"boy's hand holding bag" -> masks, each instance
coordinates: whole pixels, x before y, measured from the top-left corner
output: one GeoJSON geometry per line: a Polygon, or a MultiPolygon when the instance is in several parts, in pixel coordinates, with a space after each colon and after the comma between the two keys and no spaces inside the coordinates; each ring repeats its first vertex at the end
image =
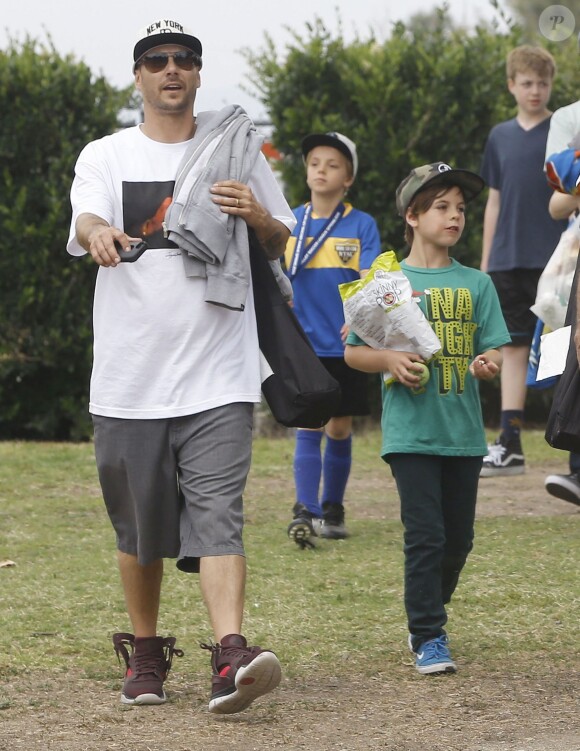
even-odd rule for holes
{"type": "MultiPolygon", "coordinates": [[[[342,296],[346,325],[368,345],[376,349],[389,349],[418,353],[426,362],[442,349],[441,344],[430,324],[415,300],[410,282],[402,271],[393,251],[387,251],[379,256],[373,263],[367,275],[362,279],[339,285],[339,291],[342,296]]],[[[382,374],[386,383],[394,380],[389,372],[382,374]]]]}

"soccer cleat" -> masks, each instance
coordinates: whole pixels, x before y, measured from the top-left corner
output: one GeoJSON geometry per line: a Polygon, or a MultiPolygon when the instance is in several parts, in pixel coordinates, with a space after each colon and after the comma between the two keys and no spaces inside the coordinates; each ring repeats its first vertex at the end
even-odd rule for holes
{"type": "Polygon", "coordinates": [[[415,655],[415,666],[417,671],[421,674],[454,673],[458,670],[451,657],[448,645],[448,639],[446,635],[442,635],[424,642],[419,646],[417,651],[414,650],[412,644],[412,636],[409,635],[408,642],[409,648],[415,655]]]}
{"type": "Polygon", "coordinates": [[[302,549],[309,547],[315,547],[310,538],[318,536],[322,523],[321,519],[315,516],[301,503],[296,503],[293,508],[294,517],[287,529],[288,536],[302,549]]]}
{"type": "Polygon", "coordinates": [[[546,477],[545,482],[545,487],[548,493],[558,498],[572,503],[576,505],[580,505],[580,477],[578,473],[571,473],[566,475],[558,474],[546,477]]]}
{"type": "Polygon", "coordinates": [[[219,644],[199,644],[202,648],[211,651],[212,679],[212,690],[209,706],[209,712],[220,714],[232,714],[244,710],[257,698],[273,690],[279,685],[281,678],[281,667],[277,657],[272,651],[262,650],[259,646],[248,647],[246,640],[242,635],[232,634],[224,637],[219,644]]]}
{"type": "Polygon", "coordinates": [[[322,538],[339,540],[348,538],[349,534],[345,526],[345,514],[343,504],[329,503],[323,503],[322,509],[323,513],[323,519],[320,534],[322,538]]]}
{"type": "Polygon", "coordinates": [[[525,460],[519,440],[503,443],[500,435],[494,444],[488,445],[488,455],[484,457],[480,477],[505,476],[511,476],[525,473],[525,460]]]}
{"type": "Polygon", "coordinates": [[[126,671],[121,697],[121,702],[125,704],[161,704],[167,701],[163,686],[171,667],[173,656],[183,657],[183,651],[175,648],[175,637],[166,638],[160,637],[136,638],[133,634],[125,633],[117,633],[112,636],[115,651],[120,662],[122,657],[125,663],[126,671]]]}

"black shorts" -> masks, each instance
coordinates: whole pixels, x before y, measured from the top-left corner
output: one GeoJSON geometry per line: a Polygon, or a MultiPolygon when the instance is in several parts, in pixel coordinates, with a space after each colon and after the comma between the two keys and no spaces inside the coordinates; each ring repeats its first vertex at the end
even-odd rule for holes
{"type": "Polygon", "coordinates": [[[531,312],[530,307],[535,303],[538,284],[542,269],[524,269],[520,268],[507,271],[500,271],[490,272],[489,275],[497,291],[503,315],[514,346],[530,345],[532,340],[536,325],[537,317],[531,312]]]}
{"type": "Polygon", "coordinates": [[[329,373],[341,384],[341,402],[333,417],[354,416],[364,416],[369,414],[368,397],[367,391],[368,387],[368,374],[350,368],[345,362],[343,358],[320,357],[321,361],[329,373]]]}

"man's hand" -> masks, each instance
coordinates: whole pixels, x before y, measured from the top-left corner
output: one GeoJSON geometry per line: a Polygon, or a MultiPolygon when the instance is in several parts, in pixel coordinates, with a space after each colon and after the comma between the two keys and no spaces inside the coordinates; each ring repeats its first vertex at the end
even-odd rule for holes
{"type": "Polygon", "coordinates": [[[100,265],[106,267],[116,267],[121,261],[120,254],[131,249],[131,242],[139,241],[141,238],[134,238],[127,235],[119,229],[112,227],[106,227],[104,228],[95,230],[89,237],[89,245],[88,250],[95,262],[100,265]]]}
{"type": "Polygon", "coordinates": [[[130,237],[121,230],[111,226],[98,216],[90,214],[81,214],[77,220],[75,228],[78,242],[92,257],[97,264],[106,267],[116,267],[121,261],[120,254],[124,250],[119,251],[114,242],[118,242],[122,249],[129,250],[131,241],[138,241],[142,238],[130,237]]]}
{"type": "Polygon", "coordinates": [[[291,232],[280,222],[274,219],[266,209],[258,202],[249,186],[234,180],[216,182],[211,189],[212,199],[219,207],[222,212],[241,217],[255,232],[258,240],[264,249],[269,259],[279,258],[284,252],[287,240],[291,232]]]}
{"type": "Polygon", "coordinates": [[[233,180],[228,180],[215,183],[210,190],[212,194],[212,200],[219,205],[221,211],[236,216],[241,216],[246,222],[250,226],[254,228],[269,215],[265,209],[255,198],[251,189],[246,185],[240,182],[233,180]]]}

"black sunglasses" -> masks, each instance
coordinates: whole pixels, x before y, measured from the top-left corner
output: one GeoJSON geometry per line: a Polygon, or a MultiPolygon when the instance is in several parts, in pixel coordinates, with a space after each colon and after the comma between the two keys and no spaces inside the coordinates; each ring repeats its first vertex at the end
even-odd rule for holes
{"type": "Polygon", "coordinates": [[[182,70],[191,71],[195,65],[199,65],[199,57],[190,51],[180,51],[173,53],[160,53],[142,56],[137,65],[143,65],[149,72],[154,73],[161,72],[167,66],[169,58],[173,60],[176,66],[182,70]]]}

